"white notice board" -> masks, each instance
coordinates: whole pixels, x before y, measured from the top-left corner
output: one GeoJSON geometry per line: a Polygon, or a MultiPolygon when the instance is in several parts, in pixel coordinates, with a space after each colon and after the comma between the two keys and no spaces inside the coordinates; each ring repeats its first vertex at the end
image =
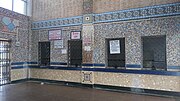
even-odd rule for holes
{"type": "Polygon", "coordinates": [[[110,54],[120,54],[120,40],[111,40],[109,41],[110,49],[110,54]]]}

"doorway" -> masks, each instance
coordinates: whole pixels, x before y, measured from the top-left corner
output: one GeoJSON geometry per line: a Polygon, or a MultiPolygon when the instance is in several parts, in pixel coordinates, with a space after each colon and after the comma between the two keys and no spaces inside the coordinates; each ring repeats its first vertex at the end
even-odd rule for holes
{"type": "Polygon", "coordinates": [[[10,82],[10,42],[7,40],[0,40],[0,85],[2,85],[6,84],[10,82]]]}

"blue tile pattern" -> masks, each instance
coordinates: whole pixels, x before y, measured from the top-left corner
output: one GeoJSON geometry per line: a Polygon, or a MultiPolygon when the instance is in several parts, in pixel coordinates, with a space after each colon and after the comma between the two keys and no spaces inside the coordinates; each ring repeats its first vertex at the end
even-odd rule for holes
{"type": "Polygon", "coordinates": [[[33,30],[47,28],[54,28],[59,27],[70,26],[81,25],[83,21],[83,17],[81,16],[76,16],[74,17],[66,18],[62,18],[49,20],[41,21],[33,22],[32,24],[32,28],[33,30]]]}
{"type": "Polygon", "coordinates": [[[141,8],[137,8],[133,9],[123,10],[111,12],[96,14],[94,14],[94,23],[109,22],[120,21],[131,20],[138,19],[142,19],[156,17],[169,16],[176,15],[180,15],[180,3],[176,3],[172,4],[169,4],[156,6],[152,6],[141,8]]]}

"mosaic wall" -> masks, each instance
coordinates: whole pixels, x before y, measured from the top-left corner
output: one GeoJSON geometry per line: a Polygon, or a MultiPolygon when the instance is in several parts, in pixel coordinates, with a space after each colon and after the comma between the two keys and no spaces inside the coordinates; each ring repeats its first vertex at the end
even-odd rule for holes
{"type": "Polygon", "coordinates": [[[98,72],[94,72],[94,83],[96,84],[107,85],[114,86],[129,87],[138,88],[151,89],[160,90],[171,91],[175,91],[180,92],[180,86],[179,88],[180,81],[180,77],[176,76],[162,76],[152,75],[134,74],[128,74],[122,73],[124,74],[118,73],[112,73],[98,72]]]}
{"type": "Polygon", "coordinates": [[[83,63],[93,63],[93,56],[92,58],[93,54],[93,50],[94,38],[94,33],[93,35],[94,31],[94,28],[92,24],[85,24],[87,25],[83,25],[82,37],[83,41],[83,63]]]}
{"type": "Polygon", "coordinates": [[[172,3],[179,2],[179,0],[93,0],[93,9],[94,13],[99,13],[112,11],[123,10],[133,8],[138,8],[147,6],[151,6],[163,4],[172,3]]]}
{"type": "MultiPolygon", "coordinates": [[[[81,29],[81,26],[72,26],[70,27],[65,27],[55,28],[57,29],[61,29],[62,31],[62,32],[63,48],[55,48],[54,46],[54,42],[52,39],[51,44],[51,53],[50,58],[51,60],[49,61],[54,62],[63,62],[67,63],[67,53],[64,54],[63,52],[62,54],[62,50],[66,50],[66,53],[68,48],[67,45],[68,40],[70,40],[70,35],[71,31],[81,31],[82,27],[81,29]]],[[[48,36],[49,36],[48,31],[50,30],[54,30],[52,29],[44,29],[40,30],[35,30],[31,33],[33,33],[32,38],[32,53],[31,51],[32,56],[31,61],[38,61],[38,42],[49,41],[48,36]]]]}
{"type": "Polygon", "coordinates": [[[82,15],[83,7],[82,9],[83,4],[83,0],[33,0],[33,4],[32,2],[33,7],[32,12],[33,12],[32,16],[33,14],[33,20],[35,21],[42,20],[46,20],[58,18],[64,18],[73,16],[77,16],[82,15]],[[42,15],[46,15],[47,16],[42,16],[42,15]],[[67,6],[64,6],[65,5],[67,6]]]}
{"type": "Polygon", "coordinates": [[[0,8],[0,38],[2,38],[6,39],[11,40],[11,62],[20,62],[29,61],[28,57],[29,55],[29,49],[28,51],[29,41],[30,25],[30,21],[29,17],[13,12],[3,8],[0,8]],[[18,42],[20,43],[17,47],[16,42],[18,42]]]}
{"type": "Polygon", "coordinates": [[[31,72],[31,76],[30,76],[31,78],[42,79],[53,80],[62,81],[75,82],[79,82],[80,84],[81,80],[81,74],[80,76],[81,71],[73,71],[67,70],[69,71],[63,70],[59,70],[43,69],[31,69],[30,72],[31,72]]]}
{"type": "MultiPolygon", "coordinates": [[[[11,54],[10,60],[11,58],[11,63],[20,62],[30,61],[29,60],[29,44],[30,42],[29,37],[31,37],[30,31],[31,29],[30,25],[30,21],[29,17],[13,12],[3,8],[0,8],[0,38],[5,39],[11,40],[11,46],[10,50],[11,54]],[[16,42],[19,42],[19,44],[16,44],[16,42]]],[[[24,79],[27,77],[27,73],[26,69],[22,68],[24,69],[12,69],[11,72],[11,81],[17,80],[24,79]]]]}
{"type": "Polygon", "coordinates": [[[125,37],[126,39],[126,64],[137,64],[141,65],[142,63],[142,55],[141,36],[149,36],[162,35],[166,35],[167,37],[167,48],[166,46],[167,52],[167,64],[170,65],[179,66],[179,61],[178,63],[179,55],[176,54],[179,54],[179,36],[180,26],[178,26],[178,24],[180,21],[180,17],[170,17],[166,18],[157,18],[145,20],[132,21],[126,22],[109,23],[105,24],[96,24],[94,25],[95,29],[94,38],[95,36],[95,42],[94,48],[96,52],[95,51],[94,61],[96,61],[96,63],[106,63],[105,60],[106,60],[105,57],[106,50],[105,49],[105,38],[116,38],[125,37]],[[173,40],[175,41],[170,41],[173,40]]]}

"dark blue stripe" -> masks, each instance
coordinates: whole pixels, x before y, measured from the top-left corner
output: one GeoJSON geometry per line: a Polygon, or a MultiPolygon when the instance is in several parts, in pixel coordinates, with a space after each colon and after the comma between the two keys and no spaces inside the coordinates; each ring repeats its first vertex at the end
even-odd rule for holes
{"type": "Polygon", "coordinates": [[[12,62],[11,65],[21,65],[25,64],[25,62],[12,62]]]}
{"type": "Polygon", "coordinates": [[[11,65],[18,65],[31,64],[37,64],[37,62],[12,62],[11,65]]]}
{"type": "Polygon", "coordinates": [[[33,68],[46,69],[52,69],[65,70],[82,70],[82,68],[76,67],[68,67],[54,66],[29,66],[29,68],[33,68]]]}
{"type": "Polygon", "coordinates": [[[82,64],[82,66],[96,66],[101,67],[105,67],[105,64],[99,64],[93,63],[95,64],[91,63],[93,64],[82,64]]]}
{"type": "Polygon", "coordinates": [[[38,62],[25,62],[28,64],[38,64],[38,62]]]}
{"type": "Polygon", "coordinates": [[[51,65],[67,65],[67,63],[63,62],[50,62],[51,65]]]}
{"type": "Polygon", "coordinates": [[[141,65],[133,64],[126,64],[126,67],[129,68],[141,68],[141,65]]]}
{"type": "Polygon", "coordinates": [[[157,75],[161,75],[176,76],[180,76],[180,72],[168,71],[153,70],[134,70],[120,69],[116,69],[102,68],[83,68],[84,71],[88,71],[101,72],[107,72],[120,73],[124,73],[139,74],[148,74],[157,75]]]}
{"type": "Polygon", "coordinates": [[[11,69],[21,69],[29,67],[27,66],[13,66],[15,67],[11,67],[11,69]]]}
{"type": "Polygon", "coordinates": [[[64,70],[77,70],[82,71],[80,70],[86,71],[101,72],[119,73],[123,73],[138,74],[145,74],[156,75],[160,75],[175,76],[180,76],[180,72],[168,71],[152,70],[134,70],[122,69],[118,69],[102,68],[82,68],[72,67],[68,67],[52,66],[40,66],[42,67],[38,66],[33,67],[35,66],[28,66],[31,68],[47,69],[51,69],[64,70]]]}
{"type": "Polygon", "coordinates": [[[168,66],[168,69],[176,69],[180,70],[180,66],[168,66]]]}

